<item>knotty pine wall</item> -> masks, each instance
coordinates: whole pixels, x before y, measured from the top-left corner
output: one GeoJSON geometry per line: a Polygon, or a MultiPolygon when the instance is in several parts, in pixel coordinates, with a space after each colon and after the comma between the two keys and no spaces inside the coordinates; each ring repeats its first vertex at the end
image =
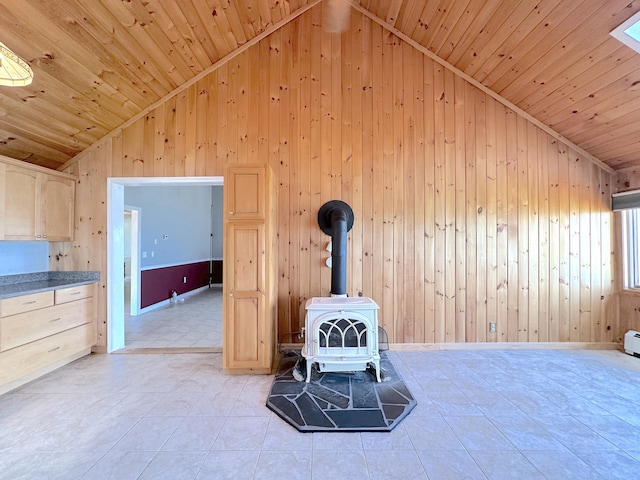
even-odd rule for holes
{"type": "Polygon", "coordinates": [[[386,329],[391,343],[612,341],[621,338],[614,305],[612,215],[609,210],[612,175],[354,10],[349,32],[338,37],[321,31],[321,5],[299,17],[131,125],[83,153],[67,170],[79,175],[76,242],[52,247],[52,268],[101,269],[99,345],[106,345],[106,177],[223,175],[227,164],[270,162],[279,181],[279,341],[290,342],[304,323],[304,303],[308,297],[328,295],[331,272],[324,264],[328,239],[317,226],[317,211],[326,200],[341,199],[353,206],[356,221],[348,239],[348,292],[371,297],[379,304],[381,325],[386,329]],[[497,322],[497,332],[489,332],[489,322],[497,322]]]}
{"type": "Polygon", "coordinates": [[[617,171],[616,172],[616,193],[640,189],[640,169],[635,167],[617,171]]]}

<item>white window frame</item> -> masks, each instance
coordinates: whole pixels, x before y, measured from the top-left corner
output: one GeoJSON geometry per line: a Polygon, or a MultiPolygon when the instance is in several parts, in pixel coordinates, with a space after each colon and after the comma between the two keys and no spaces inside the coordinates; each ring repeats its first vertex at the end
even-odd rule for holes
{"type": "Polygon", "coordinates": [[[634,290],[640,290],[640,208],[632,208],[621,211],[622,225],[622,249],[623,285],[623,289],[634,290]]]}

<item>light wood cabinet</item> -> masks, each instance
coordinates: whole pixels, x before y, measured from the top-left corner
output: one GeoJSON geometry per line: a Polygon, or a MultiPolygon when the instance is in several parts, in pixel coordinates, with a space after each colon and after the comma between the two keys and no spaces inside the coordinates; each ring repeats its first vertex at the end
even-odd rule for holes
{"type": "Polygon", "coordinates": [[[0,157],[0,240],[72,241],[74,231],[75,177],[3,157],[0,157]]]}
{"type": "Polygon", "coordinates": [[[230,167],[229,174],[225,179],[225,188],[227,200],[226,212],[230,221],[245,220],[257,220],[264,221],[267,207],[268,207],[266,186],[267,178],[264,166],[245,166],[241,167],[230,167]]]}
{"type": "Polygon", "coordinates": [[[0,317],[5,317],[31,311],[42,308],[52,306],[54,303],[54,291],[44,291],[46,292],[41,292],[0,300],[0,317]]]}
{"type": "Polygon", "coordinates": [[[5,351],[80,325],[87,323],[87,319],[91,316],[93,308],[93,299],[89,298],[73,302],[57,305],[51,307],[6,317],[0,319],[0,351],[5,351]]]}
{"type": "Polygon", "coordinates": [[[276,239],[276,191],[270,167],[266,165],[229,167],[225,179],[225,253],[223,290],[224,300],[224,368],[230,373],[270,373],[273,369],[276,351],[277,256],[276,239]]]}
{"type": "Polygon", "coordinates": [[[96,340],[94,293],[96,284],[89,284],[9,298],[0,300],[0,393],[3,393],[89,353],[96,340]]]}
{"type": "Polygon", "coordinates": [[[76,183],[75,179],[63,178],[45,174],[42,183],[40,204],[41,214],[40,220],[42,239],[49,241],[72,241],[74,236],[75,194],[75,189],[76,183]]]}
{"type": "Polygon", "coordinates": [[[54,293],[55,304],[61,304],[70,302],[75,301],[81,299],[93,297],[93,293],[95,288],[94,284],[89,284],[85,285],[82,285],[64,288],[55,290],[54,293]]]}

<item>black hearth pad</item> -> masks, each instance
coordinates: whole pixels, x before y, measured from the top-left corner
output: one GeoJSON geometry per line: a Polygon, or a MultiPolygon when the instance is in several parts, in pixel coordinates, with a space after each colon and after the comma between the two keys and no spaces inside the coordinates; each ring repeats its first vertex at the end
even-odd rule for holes
{"type": "Polygon", "coordinates": [[[382,382],[376,382],[375,375],[371,371],[338,373],[334,372],[320,373],[313,367],[310,383],[296,380],[293,375],[294,369],[305,374],[304,360],[299,351],[286,351],[283,356],[265,405],[301,432],[328,431],[390,431],[416,406],[416,401],[391,362],[383,351],[380,362],[382,382]]]}

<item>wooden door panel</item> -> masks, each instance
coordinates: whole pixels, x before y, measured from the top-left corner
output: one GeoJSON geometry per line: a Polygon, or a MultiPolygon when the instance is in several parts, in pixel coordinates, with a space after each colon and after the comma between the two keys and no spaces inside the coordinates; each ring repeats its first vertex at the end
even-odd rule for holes
{"type": "Polygon", "coordinates": [[[265,217],[265,181],[264,168],[260,167],[253,167],[255,168],[230,169],[228,184],[224,184],[228,191],[227,215],[230,220],[263,220],[265,217]]]}
{"type": "Polygon", "coordinates": [[[233,347],[234,351],[234,361],[240,362],[243,361],[257,362],[259,359],[258,344],[259,333],[258,331],[259,325],[258,304],[259,302],[257,298],[236,298],[234,301],[234,314],[233,318],[234,326],[234,333],[236,340],[233,347]]]}
{"type": "Polygon", "coordinates": [[[264,225],[247,224],[229,225],[229,235],[227,246],[230,250],[230,258],[232,262],[231,278],[228,278],[230,288],[233,292],[244,291],[264,291],[264,264],[265,260],[264,225]]]}
{"type": "Polygon", "coordinates": [[[225,337],[224,353],[226,361],[226,368],[255,368],[264,367],[265,346],[263,339],[264,335],[262,331],[264,319],[264,296],[259,293],[240,293],[227,297],[227,309],[230,325],[225,337]]]}

